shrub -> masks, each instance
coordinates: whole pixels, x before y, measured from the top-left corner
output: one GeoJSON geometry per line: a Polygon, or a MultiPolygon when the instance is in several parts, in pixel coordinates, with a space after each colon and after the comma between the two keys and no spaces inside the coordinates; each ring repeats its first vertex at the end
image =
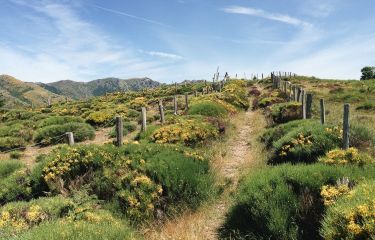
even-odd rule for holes
{"type": "Polygon", "coordinates": [[[371,130],[364,126],[356,124],[351,124],[350,129],[350,146],[357,148],[364,151],[368,151],[372,153],[373,154],[375,154],[375,135],[374,131],[371,130]]]}
{"type": "Polygon", "coordinates": [[[366,102],[359,104],[356,108],[356,110],[367,110],[367,111],[371,110],[375,110],[375,104],[372,102],[366,102]]]}
{"type": "Polygon", "coordinates": [[[23,167],[22,163],[18,162],[19,161],[9,160],[2,160],[4,161],[0,161],[0,179],[2,179],[6,177],[15,171],[23,167]]]}
{"type": "Polygon", "coordinates": [[[372,159],[366,154],[361,153],[355,148],[350,148],[346,150],[339,149],[335,149],[330,151],[323,157],[319,158],[319,160],[317,161],[327,164],[339,164],[343,165],[350,164],[365,165],[363,164],[375,163],[375,161],[372,159]]]}
{"type": "MultiPolygon", "coordinates": [[[[135,131],[137,127],[137,124],[133,122],[124,122],[123,125],[123,136],[125,136],[130,133],[135,131]]],[[[116,137],[116,127],[115,127],[110,131],[109,136],[109,137],[113,138],[116,137]]]]}
{"type": "Polygon", "coordinates": [[[309,163],[317,161],[318,157],[322,156],[328,151],[338,147],[342,141],[342,130],[338,127],[330,127],[314,122],[314,123],[296,128],[292,130],[273,144],[275,155],[270,161],[270,163],[290,162],[295,163],[300,163],[302,162],[309,163]]]}
{"type": "Polygon", "coordinates": [[[91,124],[93,125],[102,126],[107,124],[114,120],[116,114],[115,113],[111,111],[106,109],[107,110],[91,112],[86,118],[86,121],[91,124]]]}
{"type": "Polygon", "coordinates": [[[14,151],[10,152],[10,158],[15,159],[20,159],[23,155],[24,154],[20,151],[14,151]]]}
{"type": "Polygon", "coordinates": [[[279,103],[285,102],[285,100],[284,99],[279,97],[275,97],[271,96],[272,97],[265,97],[258,99],[257,106],[253,106],[256,108],[258,107],[261,108],[265,108],[274,104],[279,103]]]}
{"type": "Polygon", "coordinates": [[[222,117],[226,115],[227,113],[225,107],[217,103],[209,101],[205,101],[203,102],[199,102],[192,105],[188,111],[188,114],[193,115],[199,115],[217,117],[222,117]]]}
{"type": "Polygon", "coordinates": [[[313,123],[313,120],[294,120],[296,121],[291,121],[287,123],[278,125],[274,127],[267,129],[262,135],[260,139],[261,141],[265,143],[266,147],[268,148],[272,147],[273,143],[275,142],[294,129],[313,123]]]}
{"type": "Polygon", "coordinates": [[[38,225],[44,221],[48,221],[57,219],[67,214],[69,209],[73,209],[73,202],[70,200],[61,196],[55,196],[57,197],[41,198],[27,202],[15,202],[9,203],[4,206],[0,208],[0,237],[9,239],[9,237],[18,234],[38,225]]]}
{"type": "Polygon", "coordinates": [[[222,237],[241,239],[320,239],[319,233],[320,223],[325,210],[322,197],[320,194],[322,186],[335,184],[337,180],[344,177],[348,177],[355,182],[365,178],[374,179],[373,172],[375,170],[373,165],[366,169],[355,167],[351,168],[345,167],[334,167],[326,165],[317,164],[309,165],[291,165],[287,164],[279,166],[265,169],[246,177],[241,183],[238,191],[235,197],[235,202],[228,215],[221,232],[222,237]]]}
{"type": "Polygon", "coordinates": [[[1,137],[0,140],[0,151],[6,151],[12,149],[26,148],[26,143],[24,139],[19,137],[1,137]]]}
{"type": "Polygon", "coordinates": [[[206,140],[214,138],[218,136],[218,129],[206,122],[195,119],[185,119],[179,118],[181,119],[175,119],[174,123],[170,125],[162,127],[153,133],[152,137],[151,137],[154,142],[159,143],[183,143],[187,145],[194,145],[199,143],[203,143],[206,140]]]}
{"type": "Polygon", "coordinates": [[[348,194],[343,196],[334,203],[327,211],[322,222],[322,227],[320,231],[323,238],[328,240],[335,239],[372,239],[375,234],[374,221],[375,223],[375,207],[374,203],[375,195],[375,181],[371,180],[370,181],[366,181],[357,186],[348,194]]]}
{"type": "Polygon", "coordinates": [[[302,115],[302,104],[298,102],[286,102],[288,103],[283,103],[275,104],[270,107],[272,118],[275,123],[285,123],[294,120],[300,119],[302,115]]]}
{"type": "Polygon", "coordinates": [[[22,167],[23,168],[18,168],[13,171],[10,173],[8,173],[6,177],[0,179],[0,203],[4,203],[17,200],[21,200],[29,198],[32,190],[30,186],[29,172],[26,168],[22,167]]]}
{"type": "Polygon", "coordinates": [[[208,162],[196,154],[182,147],[158,145],[154,144],[130,144],[119,148],[112,146],[78,146],[72,147],[62,146],[55,150],[49,155],[45,155],[41,161],[43,168],[42,176],[49,187],[54,193],[62,192],[67,193],[73,188],[78,188],[89,183],[90,192],[96,195],[102,200],[113,201],[119,205],[121,211],[135,222],[141,222],[152,218],[157,210],[168,210],[179,204],[186,204],[190,206],[195,206],[202,200],[207,198],[212,193],[212,178],[208,171],[208,162]]]}
{"type": "Polygon", "coordinates": [[[73,132],[75,141],[79,142],[90,139],[94,139],[95,135],[95,131],[93,127],[85,123],[72,122],[61,125],[55,125],[47,126],[43,128],[37,130],[34,136],[34,142],[42,142],[47,145],[51,144],[58,143],[66,132],[73,132]]]}
{"type": "Polygon", "coordinates": [[[22,123],[16,123],[11,125],[0,127],[0,137],[16,137],[24,139],[26,141],[30,141],[32,138],[32,134],[33,130],[28,126],[25,123],[25,121],[20,122],[22,123]]]}
{"type": "Polygon", "coordinates": [[[143,132],[141,131],[138,133],[135,139],[138,140],[151,140],[154,133],[156,131],[162,127],[159,125],[147,125],[146,129],[147,130],[143,132]]]}
{"type": "Polygon", "coordinates": [[[81,118],[72,116],[54,116],[41,120],[38,124],[38,128],[42,128],[47,126],[56,125],[61,125],[72,122],[82,123],[85,121],[81,118]]]}
{"type": "Polygon", "coordinates": [[[246,86],[246,82],[245,81],[237,80],[233,80],[231,81],[225,85],[222,91],[222,100],[223,100],[227,102],[240,109],[245,109],[246,111],[249,107],[249,104],[247,96],[246,86]]]}
{"type": "Polygon", "coordinates": [[[42,240],[79,240],[83,239],[88,240],[100,240],[104,239],[109,240],[115,240],[120,239],[124,240],[143,239],[136,234],[127,224],[120,220],[115,218],[109,219],[97,214],[90,214],[90,221],[83,220],[73,221],[68,219],[64,219],[44,223],[18,236],[12,238],[9,240],[31,240],[35,239],[42,240]]]}
{"type": "Polygon", "coordinates": [[[258,89],[257,87],[252,87],[250,91],[249,90],[249,95],[252,96],[256,96],[256,97],[261,95],[261,93],[258,89]]]}

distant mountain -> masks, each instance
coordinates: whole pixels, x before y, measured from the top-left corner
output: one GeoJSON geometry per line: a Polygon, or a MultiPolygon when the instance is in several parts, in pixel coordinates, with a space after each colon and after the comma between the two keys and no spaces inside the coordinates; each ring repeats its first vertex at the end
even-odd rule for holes
{"type": "Polygon", "coordinates": [[[74,99],[80,99],[95,96],[101,96],[107,93],[120,92],[132,91],[136,91],[141,90],[147,88],[154,88],[160,86],[161,84],[148,78],[134,78],[128,79],[110,78],[101,79],[95,80],[88,82],[77,82],[70,80],[64,80],[56,82],[44,84],[45,83],[39,83],[37,84],[47,90],[56,94],[67,96],[74,99]]]}
{"type": "Polygon", "coordinates": [[[5,106],[3,107],[10,108],[25,107],[29,107],[33,104],[36,108],[37,107],[47,106],[49,97],[51,98],[51,102],[65,101],[65,97],[61,96],[42,87],[37,84],[33,83],[24,82],[13,77],[8,75],[0,75],[0,93],[2,97],[5,101],[5,106]]]}

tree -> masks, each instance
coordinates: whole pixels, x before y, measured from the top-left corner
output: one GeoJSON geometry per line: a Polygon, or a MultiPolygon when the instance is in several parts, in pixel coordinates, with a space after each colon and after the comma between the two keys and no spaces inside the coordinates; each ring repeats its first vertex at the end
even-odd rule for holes
{"type": "Polygon", "coordinates": [[[362,74],[361,79],[362,80],[364,80],[375,79],[375,67],[371,66],[367,66],[361,69],[362,74]]]}

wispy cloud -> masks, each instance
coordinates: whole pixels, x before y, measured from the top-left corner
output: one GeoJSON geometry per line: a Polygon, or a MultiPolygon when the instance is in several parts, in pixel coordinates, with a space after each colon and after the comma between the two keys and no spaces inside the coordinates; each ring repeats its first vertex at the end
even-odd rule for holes
{"type": "Polygon", "coordinates": [[[146,53],[149,54],[147,55],[159,57],[166,58],[174,60],[182,60],[183,58],[182,56],[170,53],[155,51],[151,51],[146,53]]]}
{"type": "Polygon", "coordinates": [[[231,6],[224,8],[221,10],[227,13],[238,14],[254,16],[263,18],[288,24],[292,25],[301,26],[311,26],[311,24],[307,22],[297,18],[292,17],[288,15],[276,13],[273,13],[267,12],[261,9],[251,8],[252,7],[234,6],[231,6]]]}
{"type": "Polygon", "coordinates": [[[157,25],[166,27],[170,27],[169,26],[161,22],[156,21],[151,19],[146,18],[137,16],[120,11],[108,8],[107,8],[100,6],[92,4],[93,7],[100,9],[107,12],[112,13],[119,15],[125,16],[131,18],[148,23],[157,25]]]}
{"type": "Polygon", "coordinates": [[[49,82],[63,79],[86,80],[122,73],[127,74],[116,77],[128,77],[139,76],[160,77],[151,74],[158,74],[164,71],[166,64],[161,59],[145,60],[131,44],[126,42],[119,44],[110,36],[94,25],[85,20],[80,17],[76,8],[48,0],[44,1],[34,1],[12,0],[12,3],[30,9],[28,14],[38,16],[38,20],[34,23],[31,17],[28,26],[39,26],[42,20],[42,24],[49,27],[40,32],[37,31],[31,34],[37,34],[42,37],[32,41],[26,45],[20,46],[13,43],[8,43],[0,39],[0,55],[3,56],[0,60],[0,72],[14,75],[22,80],[29,81],[49,82]]]}

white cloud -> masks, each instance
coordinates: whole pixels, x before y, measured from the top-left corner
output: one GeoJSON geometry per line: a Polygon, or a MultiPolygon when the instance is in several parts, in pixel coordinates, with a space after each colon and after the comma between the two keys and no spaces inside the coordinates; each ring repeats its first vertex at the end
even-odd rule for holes
{"type": "Polygon", "coordinates": [[[182,60],[183,58],[184,57],[175,54],[162,52],[156,51],[151,51],[146,53],[150,55],[150,56],[154,56],[159,57],[166,58],[174,60],[182,60]]]}
{"type": "MultiPolygon", "coordinates": [[[[84,20],[77,14],[76,9],[67,5],[59,4],[52,1],[32,1],[12,0],[13,3],[29,9],[28,14],[37,16],[34,23],[37,27],[43,20],[43,24],[51,26],[43,29],[43,32],[33,32],[40,37],[27,45],[19,46],[13,43],[7,43],[0,41],[0,72],[3,73],[13,75],[24,81],[30,81],[49,82],[64,79],[70,79],[82,81],[91,80],[95,78],[111,76],[122,77],[133,77],[138,75],[142,76],[147,75],[150,77],[163,77],[159,75],[150,75],[153,73],[160,73],[165,64],[163,61],[147,61],[141,58],[140,54],[128,43],[124,42],[120,45],[108,35],[92,24],[84,20]],[[114,74],[120,72],[126,75],[119,76],[114,74]]],[[[32,23],[34,18],[29,18],[32,23]]]]}
{"type": "Polygon", "coordinates": [[[255,16],[267,19],[284,23],[292,25],[301,26],[311,26],[311,24],[297,18],[292,17],[288,15],[276,13],[270,13],[265,11],[261,9],[257,9],[248,7],[238,6],[232,6],[224,8],[221,10],[227,13],[238,14],[246,15],[255,16]]]}

